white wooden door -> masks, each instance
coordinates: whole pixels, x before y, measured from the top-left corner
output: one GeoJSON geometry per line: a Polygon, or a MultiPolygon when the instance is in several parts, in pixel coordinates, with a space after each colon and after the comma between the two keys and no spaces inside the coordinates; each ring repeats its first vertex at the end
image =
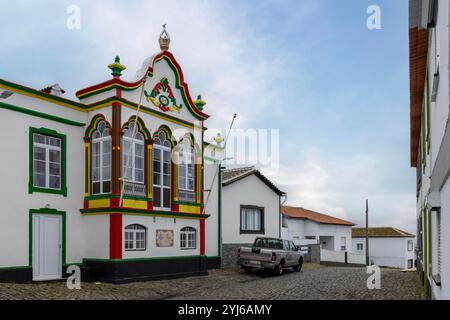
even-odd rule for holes
{"type": "Polygon", "coordinates": [[[60,279],[62,276],[62,220],[61,216],[57,215],[34,214],[32,217],[32,256],[33,280],[37,281],[42,280],[47,280],[60,279]]]}

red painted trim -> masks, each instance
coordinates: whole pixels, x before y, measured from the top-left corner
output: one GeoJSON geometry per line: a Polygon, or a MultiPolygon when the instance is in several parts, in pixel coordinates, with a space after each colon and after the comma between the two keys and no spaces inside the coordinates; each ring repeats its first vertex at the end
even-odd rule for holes
{"type": "Polygon", "coordinates": [[[110,259],[122,259],[122,215],[120,214],[114,214],[110,215],[110,259]]]}
{"type": "Polygon", "coordinates": [[[200,255],[205,255],[205,220],[200,220],[200,255]]]}
{"type": "Polygon", "coordinates": [[[84,207],[84,209],[89,209],[89,200],[85,200],[83,201],[84,207]]]}
{"type": "Polygon", "coordinates": [[[153,210],[153,202],[152,201],[148,201],[147,204],[147,210],[153,210]]]}
{"type": "Polygon", "coordinates": [[[112,158],[112,192],[114,194],[120,194],[120,180],[119,182],[120,176],[120,165],[121,151],[120,153],[121,144],[120,137],[118,139],[121,128],[121,104],[116,102],[115,101],[112,105],[112,147],[113,145],[112,158]]]}
{"type": "Polygon", "coordinates": [[[143,77],[139,80],[135,82],[128,82],[124,81],[119,78],[114,78],[99,84],[80,90],[76,92],[76,97],[81,97],[86,94],[96,90],[98,90],[111,85],[118,85],[122,86],[126,88],[133,88],[137,86],[142,83],[145,78],[149,73],[153,73],[153,69],[155,61],[159,60],[164,57],[168,58],[175,68],[179,76],[179,81],[183,91],[185,94],[189,104],[194,113],[204,120],[210,117],[198,109],[193,102],[188,89],[188,84],[184,80],[184,76],[181,67],[175,59],[172,53],[164,51],[159,54],[155,56],[152,62],[152,66],[149,66],[147,71],[143,77]]]}

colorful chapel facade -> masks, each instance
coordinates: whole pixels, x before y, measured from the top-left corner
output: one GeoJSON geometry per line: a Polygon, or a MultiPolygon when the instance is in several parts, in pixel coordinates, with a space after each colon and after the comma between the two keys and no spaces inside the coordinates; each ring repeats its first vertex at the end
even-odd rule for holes
{"type": "Polygon", "coordinates": [[[128,82],[121,79],[124,68],[118,57],[109,67],[112,71],[112,79],[76,92],[77,102],[61,97],[62,89],[55,85],[38,91],[0,78],[0,129],[5,151],[1,160],[2,191],[1,196],[3,207],[0,217],[0,280],[15,281],[47,280],[65,278],[67,266],[75,264],[81,267],[82,279],[116,283],[164,277],[207,274],[207,269],[220,266],[220,178],[218,178],[220,146],[204,142],[205,121],[210,117],[202,110],[205,104],[200,97],[192,99],[181,68],[168,48],[169,36],[163,33],[160,38],[161,52],[145,60],[137,81],[128,82]]]}

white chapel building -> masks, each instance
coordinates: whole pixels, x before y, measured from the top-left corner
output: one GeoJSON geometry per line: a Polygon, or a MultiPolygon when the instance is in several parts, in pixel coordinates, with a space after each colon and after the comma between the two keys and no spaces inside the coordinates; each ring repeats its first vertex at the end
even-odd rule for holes
{"type": "Polygon", "coordinates": [[[188,275],[202,275],[207,273],[208,268],[220,266],[219,223],[220,214],[219,199],[220,185],[212,182],[219,169],[218,147],[203,141],[203,134],[209,116],[204,111],[205,102],[199,97],[195,100],[188,88],[182,69],[169,49],[170,39],[164,29],[160,37],[160,51],[145,60],[137,80],[127,81],[121,77],[125,67],[118,57],[108,66],[112,73],[104,82],[89,85],[76,93],[76,101],[63,96],[64,91],[57,85],[38,90],[0,78],[0,134],[3,144],[3,154],[0,161],[0,175],[2,179],[0,225],[0,281],[12,281],[23,282],[65,278],[67,266],[75,264],[81,267],[83,279],[118,283],[139,280],[188,275]],[[208,165],[204,164],[203,158],[208,158],[208,165]],[[137,116],[140,100],[142,104],[137,116]]]}

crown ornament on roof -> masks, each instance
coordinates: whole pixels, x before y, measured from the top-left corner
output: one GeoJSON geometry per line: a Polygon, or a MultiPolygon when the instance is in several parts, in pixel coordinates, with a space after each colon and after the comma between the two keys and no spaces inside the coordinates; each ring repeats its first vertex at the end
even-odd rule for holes
{"type": "Polygon", "coordinates": [[[108,65],[108,68],[111,69],[113,77],[119,77],[123,74],[120,73],[127,68],[126,67],[120,63],[120,57],[118,56],[116,56],[114,62],[114,63],[108,65]]]}
{"type": "Polygon", "coordinates": [[[166,29],[166,24],[163,24],[163,30],[160,35],[159,39],[160,49],[164,51],[169,50],[170,41],[170,37],[166,29]]]}

